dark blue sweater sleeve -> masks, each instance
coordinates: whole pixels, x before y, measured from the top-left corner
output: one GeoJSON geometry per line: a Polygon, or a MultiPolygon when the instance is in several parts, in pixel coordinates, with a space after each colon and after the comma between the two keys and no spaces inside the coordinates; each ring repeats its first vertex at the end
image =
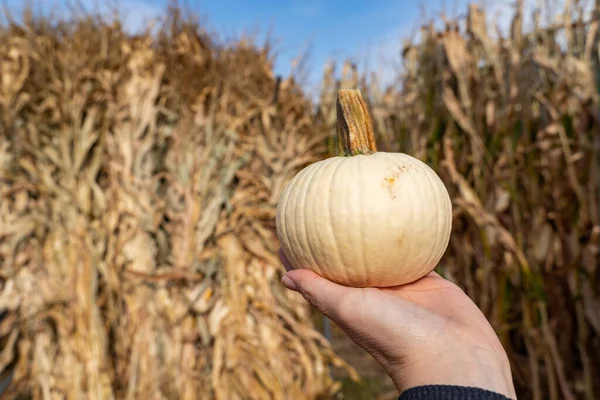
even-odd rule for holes
{"type": "Polygon", "coordinates": [[[457,386],[443,385],[430,385],[412,388],[405,391],[400,395],[398,400],[511,400],[501,394],[478,388],[457,386]]]}

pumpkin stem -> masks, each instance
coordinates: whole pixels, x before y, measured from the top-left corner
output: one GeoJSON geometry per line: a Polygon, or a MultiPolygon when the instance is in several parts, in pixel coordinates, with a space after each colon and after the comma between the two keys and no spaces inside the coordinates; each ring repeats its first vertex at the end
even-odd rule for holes
{"type": "Polygon", "coordinates": [[[362,96],[360,90],[348,89],[343,89],[338,92],[337,101],[337,122],[338,156],[354,156],[360,154],[367,155],[377,152],[376,141],[375,142],[373,123],[365,101],[362,96]]]}

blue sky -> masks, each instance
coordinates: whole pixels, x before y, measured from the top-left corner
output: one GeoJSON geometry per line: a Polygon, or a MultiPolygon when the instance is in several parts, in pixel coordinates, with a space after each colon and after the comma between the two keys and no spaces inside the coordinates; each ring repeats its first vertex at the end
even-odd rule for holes
{"type": "MultiPolygon", "coordinates": [[[[334,59],[340,62],[349,57],[356,61],[364,70],[367,59],[369,70],[378,70],[386,80],[392,79],[399,66],[399,56],[402,40],[413,35],[422,21],[422,9],[426,9],[426,18],[437,18],[444,9],[447,15],[454,16],[465,13],[468,0],[375,0],[371,1],[345,0],[181,0],[182,4],[186,4],[203,18],[209,28],[217,32],[224,38],[237,37],[245,31],[258,31],[259,37],[263,39],[270,27],[278,56],[275,67],[276,72],[285,75],[289,72],[293,59],[307,50],[311,52],[308,64],[310,84],[317,84],[327,60],[334,59]]],[[[124,20],[130,29],[135,30],[144,25],[145,21],[161,15],[167,4],[167,0],[118,0],[119,8],[126,12],[124,20]]],[[[508,21],[510,0],[488,0],[483,3],[502,13],[499,18],[505,25],[508,21]]],[[[44,9],[60,10],[64,0],[42,0],[44,9]]],[[[8,0],[9,7],[18,14],[24,0],[8,0]]],[[[92,10],[103,4],[104,0],[82,0],[92,10]]]]}

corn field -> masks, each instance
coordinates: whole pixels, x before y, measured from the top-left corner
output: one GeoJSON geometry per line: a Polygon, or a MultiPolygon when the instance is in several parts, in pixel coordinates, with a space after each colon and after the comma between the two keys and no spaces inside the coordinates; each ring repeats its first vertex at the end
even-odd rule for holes
{"type": "MultiPolygon", "coordinates": [[[[481,8],[471,4],[464,21],[446,21],[440,30],[432,24],[423,25],[418,43],[406,42],[402,51],[404,66],[401,89],[380,91],[347,63],[342,72],[343,79],[336,81],[330,69],[323,78],[330,86],[323,92],[322,101],[338,88],[356,86],[371,94],[373,114],[382,149],[412,154],[433,166],[448,186],[454,205],[454,218],[451,242],[438,272],[461,285],[491,321],[508,352],[519,399],[596,399],[600,394],[600,278],[598,268],[598,246],[600,230],[598,186],[600,182],[600,115],[598,105],[598,14],[589,19],[578,7],[567,8],[554,26],[539,27],[539,14],[533,16],[534,28],[530,33],[522,31],[523,3],[519,2],[511,26],[510,37],[494,41],[486,30],[489,20],[481,8]]],[[[332,103],[324,111],[327,121],[334,121],[332,103]]]]}
{"type": "Polygon", "coordinates": [[[369,100],[381,151],[401,151],[427,161],[445,181],[454,203],[453,234],[439,272],[464,288],[490,320],[508,351],[519,399],[596,399],[600,394],[600,282],[598,266],[600,231],[600,116],[598,105],[598,16],[578,12],[578,3],[569,4],[555,25],[522,30],[523,7],[519,1],[508,38],[492,39],[484,10],[472,4],[464,20],[446,20],[441,28],[424,24],[418,43],[407,42],[401,52],[404,65],[399,87],[379,88],[376,77],[364,76],[347,62],[339,78],[334,67],[326,69],[317,110],[293,77],[275,77],[270,46],[258,47],[246,38],[225,46],[173,6],[158,33],[128,34],[119,23],[89,15],[55,21],[26,14],[24,24],[7,23],[0,31],[0,370],[13,375],[6,398],[173,399],[298,399],[333,398],[342,385],[330,376],[332,366],[358,380],[355,369],[341,358],[313,325],[307,303],[282,287],[274,218],[278,198],[286,182],[304,166],[333,154],[335,126],[335,93],[341,88],[360,88],[369,100]]]}
{"type": "Polygon", "coordinates": [[[147,398],[262,398],[312,398],[338,390],[326,371],[329,363],[344,366],[324,338],[311,328],[306,305],[279,284],[281,275],[274,225],[275,208],[282,186],[299,168],[315,160],[323,135],[312,126],[309,103],[291,80],[277,81],[266,50],[258,51],[242,41],[233,48],[217,48],[199,27],[181,19],[175,9],[159,36],[127,36],[118,24],[108,25],[92,17],[71,23],[65,20],[55,25],[36,20],[23,27],[11,26],[2,31],[1,154],[0,258],[3,284],[1,293],[3,353],[1,369],[15,368],[9,396],[26,395],[36,398],[147,398]]]}

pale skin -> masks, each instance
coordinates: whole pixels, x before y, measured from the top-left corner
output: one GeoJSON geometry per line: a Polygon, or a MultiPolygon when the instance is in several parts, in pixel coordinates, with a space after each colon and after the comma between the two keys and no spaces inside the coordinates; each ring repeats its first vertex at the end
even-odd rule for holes
{"type": "Polygon", "coordinates": [[[495,332],[483,314],[471,299],[457,286],[434,272],[411,284],[388,288],[351,288],[336,284],[306,269],[293,269],[281,250],[279,255],[287,271],[282,280],[284,286],[301,294],[308,301],[339,326],[350,338],[374,357],[387,371],[400,393],[410,388],[425,385],[454,385],[476,387],[496,392],[512,399],[516,399],[508,358],[495,332]]]}

